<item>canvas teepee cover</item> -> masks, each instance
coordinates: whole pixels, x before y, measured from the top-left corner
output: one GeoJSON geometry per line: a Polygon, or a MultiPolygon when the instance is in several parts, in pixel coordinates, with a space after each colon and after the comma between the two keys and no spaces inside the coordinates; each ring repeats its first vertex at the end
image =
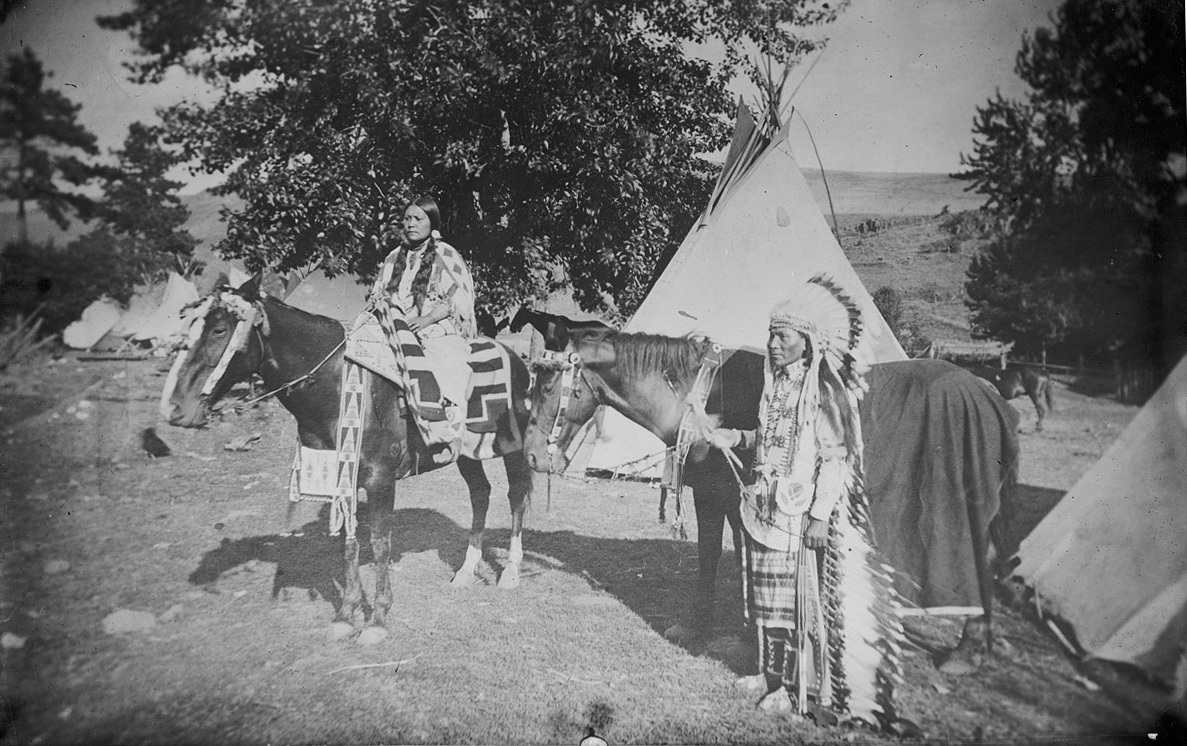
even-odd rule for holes
{"type": "MultiPolygon", "coordinates": [[[[740,104],[733,141],[710,203],[623,331],[681,336],[687,334],[705,335],[728,348],[765,352],[768,311],[785,298],[794,281],[805,281],[819,273],[828,273],[847,289],[862,308],[866,322],[866,357],[871,362],[901,360],[907,357],[844,254],[819,209],[791,151],[786,123],[769,136],[746,108],[740,104]]],[[[588,469],[659,477],[665,447],[657,438],[616,412],[607,411],[588,469]]]]}
{"type": "Polygon", "coordinates": [[[1047,610],[1070,624],[1081,647],[1090,657],[1135,664],[1161,680],[1171,681],[1187,643],[1187,363],[1185,357],[1114,443],[1020,545],[1015,573],[1033,588],[1047,610]]]}
{"type": "Polygon", "coordinates": [[[340,320],[351,320],[366,306],[367,286],[359,284],[354,275],[338,275],[331,279],[324,271],[318,269],[299,281],[288,293],[285,298],[286,303],[302,310],[340,320]]]}

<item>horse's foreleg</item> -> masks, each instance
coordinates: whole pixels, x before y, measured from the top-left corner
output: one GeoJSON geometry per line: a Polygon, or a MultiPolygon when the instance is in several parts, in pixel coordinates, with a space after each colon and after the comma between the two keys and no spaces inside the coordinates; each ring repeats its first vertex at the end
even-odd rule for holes
{"type": "Polygon", "coordinates": [[[722,551],[723,532],[725,521],[725,512],[715,494],[710,493],[704,489],[694,491],[694,503],[698,527],[698,573],[696,618],[695,622],[698,630],[709,632],[713,627],[714,603],[716,577],[722,551]]]}
{"type": "Polygon", "coordinates": [[[334,640],[344,639],[354,632],[352,620],[355,612],[361,604],[362,600],[361,578],[359,570],[359,543],[357,537],[350,537],[345,540],[344,558],[345,562],[345,579],[346,583],[342,596],[342,603],[331,625],[330,636],[334,640]]]}
{"type": "Polygon", "coordinates": [[[1029,393],[1029,397],[1034,405],[1037,415],[1037,420],[1035,428],[1036,432],[1041,432],[1043,429],[1043,424],[1046,413],[1046,409],[1042,397],[1041,392],[1037,390],[1029,393]]]}
{"type": "Polygon", "coordinates": [[[693,622],[691,628],[681,624],[677,624],[665,630],[664,637],[678,642],[703,638],[712,631],[716,575],[722,551],[722,536],[725,520],[725,512],[715,494],[706,487],[693,489],[694,503],[697,523],[698,565],[698,574],[694,605],[692,610],[693,622]]]}
{"type": "Polygon", "coordinates": [[[523,558],[522,535],[525,514],[533,488],[532,472],[523,453],[518,451],[503,458],[509,482],[508,498],[511,510],[511,532],[508,561],[499,577],[498,584],[500,588],[509,589],[518,587],[520,580],[520,566],[523,558]]]}
{"type": "Polygon", "coordinates": [[[391,551],[391,512],[378,504],[369,504],[371,543],[376,578],[375,583],[375,591],[372,601],[373,611],[371,619],[360,634],[358,642],[363,645],[372,645],[380,642],[388,636],[386,620],[393,602],[393,596],[388,565],[391,551]]]}
{"type": "Polygon", "coordinates": [[[482,558],[485,524],[488,511],[491,486],[480,461],[467,458],[458,458],[457,465],[469,489],[472,508],[472,524],[465,559],[450,583],[455,587],[464,587],[475,584],[479,580],[478,571],[482,558]]]}

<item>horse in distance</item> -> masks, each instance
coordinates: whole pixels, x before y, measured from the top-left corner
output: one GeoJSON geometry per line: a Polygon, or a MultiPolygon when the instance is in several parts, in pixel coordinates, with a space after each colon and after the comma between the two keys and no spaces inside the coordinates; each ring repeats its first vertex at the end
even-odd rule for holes
{"type": "Polygon", "coordinates": [[[990,383],[1007,402],[1025,393],[1030,399],[1037,413],[1036,432],[1042,432],[1045,416],[1055,408],[1053,388],[1049,373],[1044,369],[1037,369],[1030,366],[1020,366],[1005,369],[988,366],[977,366],[970,369],[974,374],[990,383]]]}
{"type": "Polygon", "coordinates": [[[593,330],[612,330],[609,325],[597,320],[578,321],[565,316],[538,311],[526,306],[521,306],[509,323],[508,332],[517,333],[525,326],[530,325],[543,336],[546,350],[559,351],[565,349],[571,333],[593,330]]]}

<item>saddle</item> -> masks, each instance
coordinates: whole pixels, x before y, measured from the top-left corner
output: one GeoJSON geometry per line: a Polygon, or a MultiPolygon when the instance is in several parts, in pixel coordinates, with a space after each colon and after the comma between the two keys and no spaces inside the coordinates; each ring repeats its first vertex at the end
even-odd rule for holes
{"type": "MultiPolygon", "coordinates": [[[[403,344],[407,374],[402,370],[395,353],[379,323],[368,322],[349,334],[344,353],[347,360],[389,381],[403,390],[414,416],[429,418],[431,423],[445,420],[440,391],[433,372],[416,345],[403,344]]],[[[490,339],[480,337],[471,340],[468,361],[470,372],[464,405],[463,455],[489,459],[492,454],[471,453],[468,434],[477,434],[493,436],[500,421],[512,410],[509,351],[503,346],[490,339]]]]}
{"type": "Polygon", "coordinates": [[[342,379],[339,424],[335,449],[310,449],[298,443],[290,476],[289,501],[315,500],[330,503],[330,532],[333,536],[343,529],[347,538],[355,538],[358,496],[357,479],[371,379],[364,371],[386,379],[399,387],[423,437],[429,427],[452,438],[460,435],[460,449],[451,449],[453,459],[461,455],[481,461],[522,447],[522,436],[512,411],[511,390],[511,367],[507,348],[487,338],[470,340],[469,375],[461,432],[454,434],[458,424],[448,421],[436,380],[413,333],[401,319],[394,324],[398,342],[402,343],[403,367],[379,323],[368,323],[352,331],[348,330],[342,379]]]}

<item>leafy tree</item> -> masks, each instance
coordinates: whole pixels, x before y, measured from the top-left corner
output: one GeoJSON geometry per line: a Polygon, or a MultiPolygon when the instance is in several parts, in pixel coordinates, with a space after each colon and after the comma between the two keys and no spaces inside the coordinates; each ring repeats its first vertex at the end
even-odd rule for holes
{"type": "Polygon", "coordinates": [[[724,85],[740,69],[749,50],[781,60],[794,59],[819,45],[794,33],[794,27],[831,21],[837,10],[821,0],[653,0],[641,3],[610,3],[599,0],[345,0],[329,3],[318,0],[134,0],[131,11],[99,20],[105,27],[129,30],[147,56],[134,70],[138,80],[159,80],[170,67],[179,66],[221,88],[221,97],[212,107],[184,104],[164,113],[171,140],[207,171],[228,174],[218,192],[239,194],[245,207],[230,214],[221,252],[252,265],[291,269],[317,262],[332,273],[350,270],[369,276],[388,249],[399,203],[420,192],[432,193],[443,207],[443,234],[468,256],[479,284],[479,301],[494,314],[570,279],[582,307],[630,312],[640,301],[655,267],[671,254],[705,202],[711,181],[697,155],[725,145],[732,107],[724,85]],[[725,62],[716,66],[684,55],[686,45],[713,40],[725,45],[725,62]]]}
{"type": "Polygon", "coordinates": [[[183,226],[189,218],[189,211],[176,194],[182,183],[167,178],[166,173],[179,162],[179,157],[160,146],[159,130],[138,122],[131,125],[122,150],[115,152],[118,165],[101,169],[104,198],[96,208],[103,225],[79,240],[110,244],[120,254],[129,283],[136,281],[148,282],[162,277],[165,271],[172,269],[184,275],[193,269],[193,251],[198,242],[183,226]]]}
{"type": "Polygon", "coordinates": [[[897,289],[891,286],[881,286],[872,295],[872,300],[892,333],[907,354],[912,356],[925,350],[931,341],[922,334],[917,316],[904,302],[902,296],[897,289]]]}
{"type": "Polygon", "coordinates": [[[1187,339],[1186,305],[1173,300],[1187,282],[1183,272],[1183,214],[1187,201],[1187,116],[1185,112],[1183,4],[1174,2],[1069,0],[1052,15],[1053,29],[1041,28],[1024,37],[1015,70],[1031,89],[1026,101],[1008,100],[998,95],[977,111],[973,132],[979,139],[971,156],[961,156],[968,170],[956,176],[969,180],[1007,227],[993,249],[972,262],[966,287],[975,334],[1015,341],[1020,350],[1034,352],[1051,345],[1108,356],[1124,353],[1150,361],[1176,355],[1174,339],[1187,339]]]}
{"type": "Polygon", "coordinates": [[[93,205],[87,196],[62,189],[58,180],[77,186],[86,183],[92,175],[91,168],[77,158],[73,151],[96,155],[96,137],[76,120],[81,107],[56,90],[45,88],[45,82],[52,74],[46,72],[32,50],[26,47],[21,53],[9,56],[0,76],[0,149],[3,159],[0,169],[0,196],[17,202],[20,242],[28,241],[26,204],[33,201],[62,229],[69,225],[68,213],[73,212],[87,218],[93,205]]]}

